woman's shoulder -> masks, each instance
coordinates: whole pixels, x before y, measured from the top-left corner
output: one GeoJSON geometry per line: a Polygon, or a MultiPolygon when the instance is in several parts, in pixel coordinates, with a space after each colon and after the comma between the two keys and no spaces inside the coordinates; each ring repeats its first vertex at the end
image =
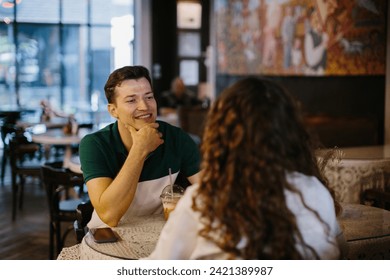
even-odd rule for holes
{"type": "Polygon", "coordinates": [[[197,196],[197,191],[199,187],[198,183],[191,185],[186,188],[183,196],[181,199],[185,205],[192,205],[193,198],[197,196]]]}
{"type": "MultiPolygon", "coordinates": [[[[287,175],[287,180],[302,196],[304,200],[306,205],[321,212],[327,212],[334,208],[334,201],[332,196],[329,191],[326,187],[319,179],[314,176],[307,175],[297,172],[292,172],[287,175]]],[[[286,194],[289,201],[296,203],[301,200],[294,194],[294,192],[289,192],[289,190],[286,194]]]]}
{"type": "Polygon", "coordinates": [[[298,172],[292,172],[287,175],[287,181],[298,191],[302,194],[306,201],[315,201],[319,199],[323,202],[328,201],[334,201],[329,191],[326,187],[317,177],[303,174],[298,172]]]}
{"type": "Polygon", "coordinates": [[[196,183],[192,185],[191,185],[186,188],[185,192],[189,194],[186,195],[189,195],[194,196],[198,189],[199,189],[199,185],[200,184],[196,183]]]}
{"type": "Polygon", "coordinates": [[[317,177],[308,175],[298,172],[291,172],[287,174],[287,181],[291,184],[298,188],[301,186],[313,186],[322,188],[324,186],[321,182],[317,177]]]}

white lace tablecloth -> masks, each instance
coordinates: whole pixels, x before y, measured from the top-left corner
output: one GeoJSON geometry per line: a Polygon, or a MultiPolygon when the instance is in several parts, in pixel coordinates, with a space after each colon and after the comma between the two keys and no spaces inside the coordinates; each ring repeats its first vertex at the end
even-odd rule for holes
{"type": "MultiPolygon", "coordinates": [[[[88,235],[83,239],[82,243],[71,247],[63,248],[57,260],[72,260],[85,259],[89,260],[130,259],[137,259],[148,256],[154,248],[165,222],[162,215],[155,215],[146,217],[139,217],[135,220],[118,227],[113,228],[121,238],[119,242],[100,244],[94,242],[92,236],[88,235]]],[[[346,259],[390,259],[390,211],[382,209],[359,204],[348,204],[342,203],[343,210],[338,220],[343,231],[347,246],[348,253],[346,259]]]]}
{"type": "Polygon", "coordinates": [[[112,229],[117,233],[120,238],[119,241],[111,243],[96,243],[90,233],[87,234],[82,241],[81,244],[66,248],[64,248],[57,259],[74,259],[91,260],[114,259],[137,259],[148,256],[153,250],[156,244],[161,231],[165,223],[163,215],[150,215],[152,216],[135,217],[124,224],[121,225],[112,229]]]}
{"type": "Polygon", "coordinates": [[[79,251],[80,244],[76,244],[76,245],[69,247],[64,247],[57,258],[57,260],[80,260],[80,249],[79,251]]]}

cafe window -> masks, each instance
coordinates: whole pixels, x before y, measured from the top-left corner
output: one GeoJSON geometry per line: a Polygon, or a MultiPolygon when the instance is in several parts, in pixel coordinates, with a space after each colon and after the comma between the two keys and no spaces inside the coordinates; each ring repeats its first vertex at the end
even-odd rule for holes
{"type": "Polygon", "coordinates": [[[198,84],[199,80],[199,64],[197,60],[186,60],[182,59],[180,62],[180,75],[187,85],[194,85],[198,84]]]}
{"type": "Polygon", "coordinates": [[[196,3],[192,2],[183,1],[177,3],[177,26],[178,28],[187,29],[200,29],[201,27],[201,19],[202,7],[200,3],[196,3]]]}
{"type": "Polygon", "coordinates": [[[53,106],[68,113],[73,113],[83,118],[90,118],[97,111],[106,111],[106,102],[103,88],[109,73],[120,66],[133,64],[134,18],[134,0],[32,0],[28,1],[0,1],[0,101],[2,105],[39,108],[40,99],[49,99],[53,106]]]}
{"type": "Polygon", "coordinates": [[[61,19],[62,23],[69,24],[87,24],[88,22],[88,10],[87,1],[73,0],[68,0],[64,1],[61,1],[62,7],[62,17],[61,19]]]}
{"type": "Polygon", "coordinates": [[[200,64],[202,59],[201,54],[201,29],[202,7],[201,3],[191,1],[179,1],[177,4],[177,18],[178,40],[178,52],[179,74],[182,78],[185,84],[191,86],[196,86],[199,82],[199,78],[200,64]]]}
{"type": "Polygon", "coordinates": [[[37,0],[30,1],[32,0],[25,0],[20,2],[16,6],[16,22],[41,23],[60,23],[60,0],[41,1],[37,0]]]}
{"type": "Polygon", "coordinates": [[[179,32],[179,39],[178,37],[179,46],[178,51],[179,49],[179,56],[188,56],[197,57],[201,55],[201,38],[199,32],[179,32]]]}

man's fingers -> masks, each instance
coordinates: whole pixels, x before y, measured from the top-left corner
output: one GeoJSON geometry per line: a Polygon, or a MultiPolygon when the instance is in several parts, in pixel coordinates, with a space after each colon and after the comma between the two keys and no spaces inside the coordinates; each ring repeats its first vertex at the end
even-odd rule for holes
{"type": "Polygon", "coordinates": [[[137,132],[135,128],[132,126],[127,126],[128,129],[132,135],[137,132]]]}
{"type": "Polygon", "coordinates": [[[150,125],[149,123],[150,127],[154,128],[158,128],[159,126],[160,125],[156,122],[154,123],[150,123],[150,125]]]}

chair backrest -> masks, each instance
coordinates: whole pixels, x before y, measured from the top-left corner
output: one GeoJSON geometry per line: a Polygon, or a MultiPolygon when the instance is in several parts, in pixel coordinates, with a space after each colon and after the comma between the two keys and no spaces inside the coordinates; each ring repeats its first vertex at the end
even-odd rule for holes
{"type": "Polygon", "coordinates": [[[79,243],[82,240],[88,230],[87,225],[88,223],[91,219],[94,208],[90,200],[89,200],[84,203],[79,204],[77,207],[76,212],[77,212],[76,217],[77,217],[74,223],[74,228],[77,240],[79,243]]]}
{"type": "MultiPolygon", "coordinates": [[[[63,195],[67,198],[69,189],[78,186],[82,191],[84,183],[83,178],[81,174],[74,173],[62,167],[63,163],[61,160],[57,162],[47,162],[41,166],[41,178],[45,188],[49,205],[50,215],[53,217],[59,214],[60,210],[59,207],[60,201],[63,195]]],[[[76,209],[73,210],[76,211],[76,209]]]]}
{"type": "Polygon", "coordinates": [[[390,210],[390,192],[381,191],[376,189],[367,189],[369,190],[365,190],[362,194],[362,204],[384,209],[386,210],[390,210]]]}
{"type": "Polygon", "coordinates": [[[193,134],[201,138],[202,138],[206,119],[208,112],[209,108],[204,108],[200,106],[196,106],[194,107],[179,107],[178,110],[179,124],[182,129],[187,132],[191,134],[193,134]]]}
{"type": "Polygon", "coordinates": [[[27,160],[33,160],[34,158],[39,159],[40,146],[37,144],[29,141],[26,136],[17,134],[12,134],[9,140],[9,145],[10,161],[12,170],[15,170],[24,165],[27,160]]]}
{"type": "Polygon", "coordinates": [[[9,144],[7,137],[8,136],[13,133],[16,133],[18,129],[15,124],[3,123],[2,122],[0,131],[1,133],[1,138],[4,144],[7,145],[9,144]]]}
{"type": "Polygon", "coordinates": [[[390,173],[388,172],[380,171],[372,175],[361,179],[361,189],[360,200],[361,204],[363,204],[381,208],[388,210],[390,210],[390,173]]]}

